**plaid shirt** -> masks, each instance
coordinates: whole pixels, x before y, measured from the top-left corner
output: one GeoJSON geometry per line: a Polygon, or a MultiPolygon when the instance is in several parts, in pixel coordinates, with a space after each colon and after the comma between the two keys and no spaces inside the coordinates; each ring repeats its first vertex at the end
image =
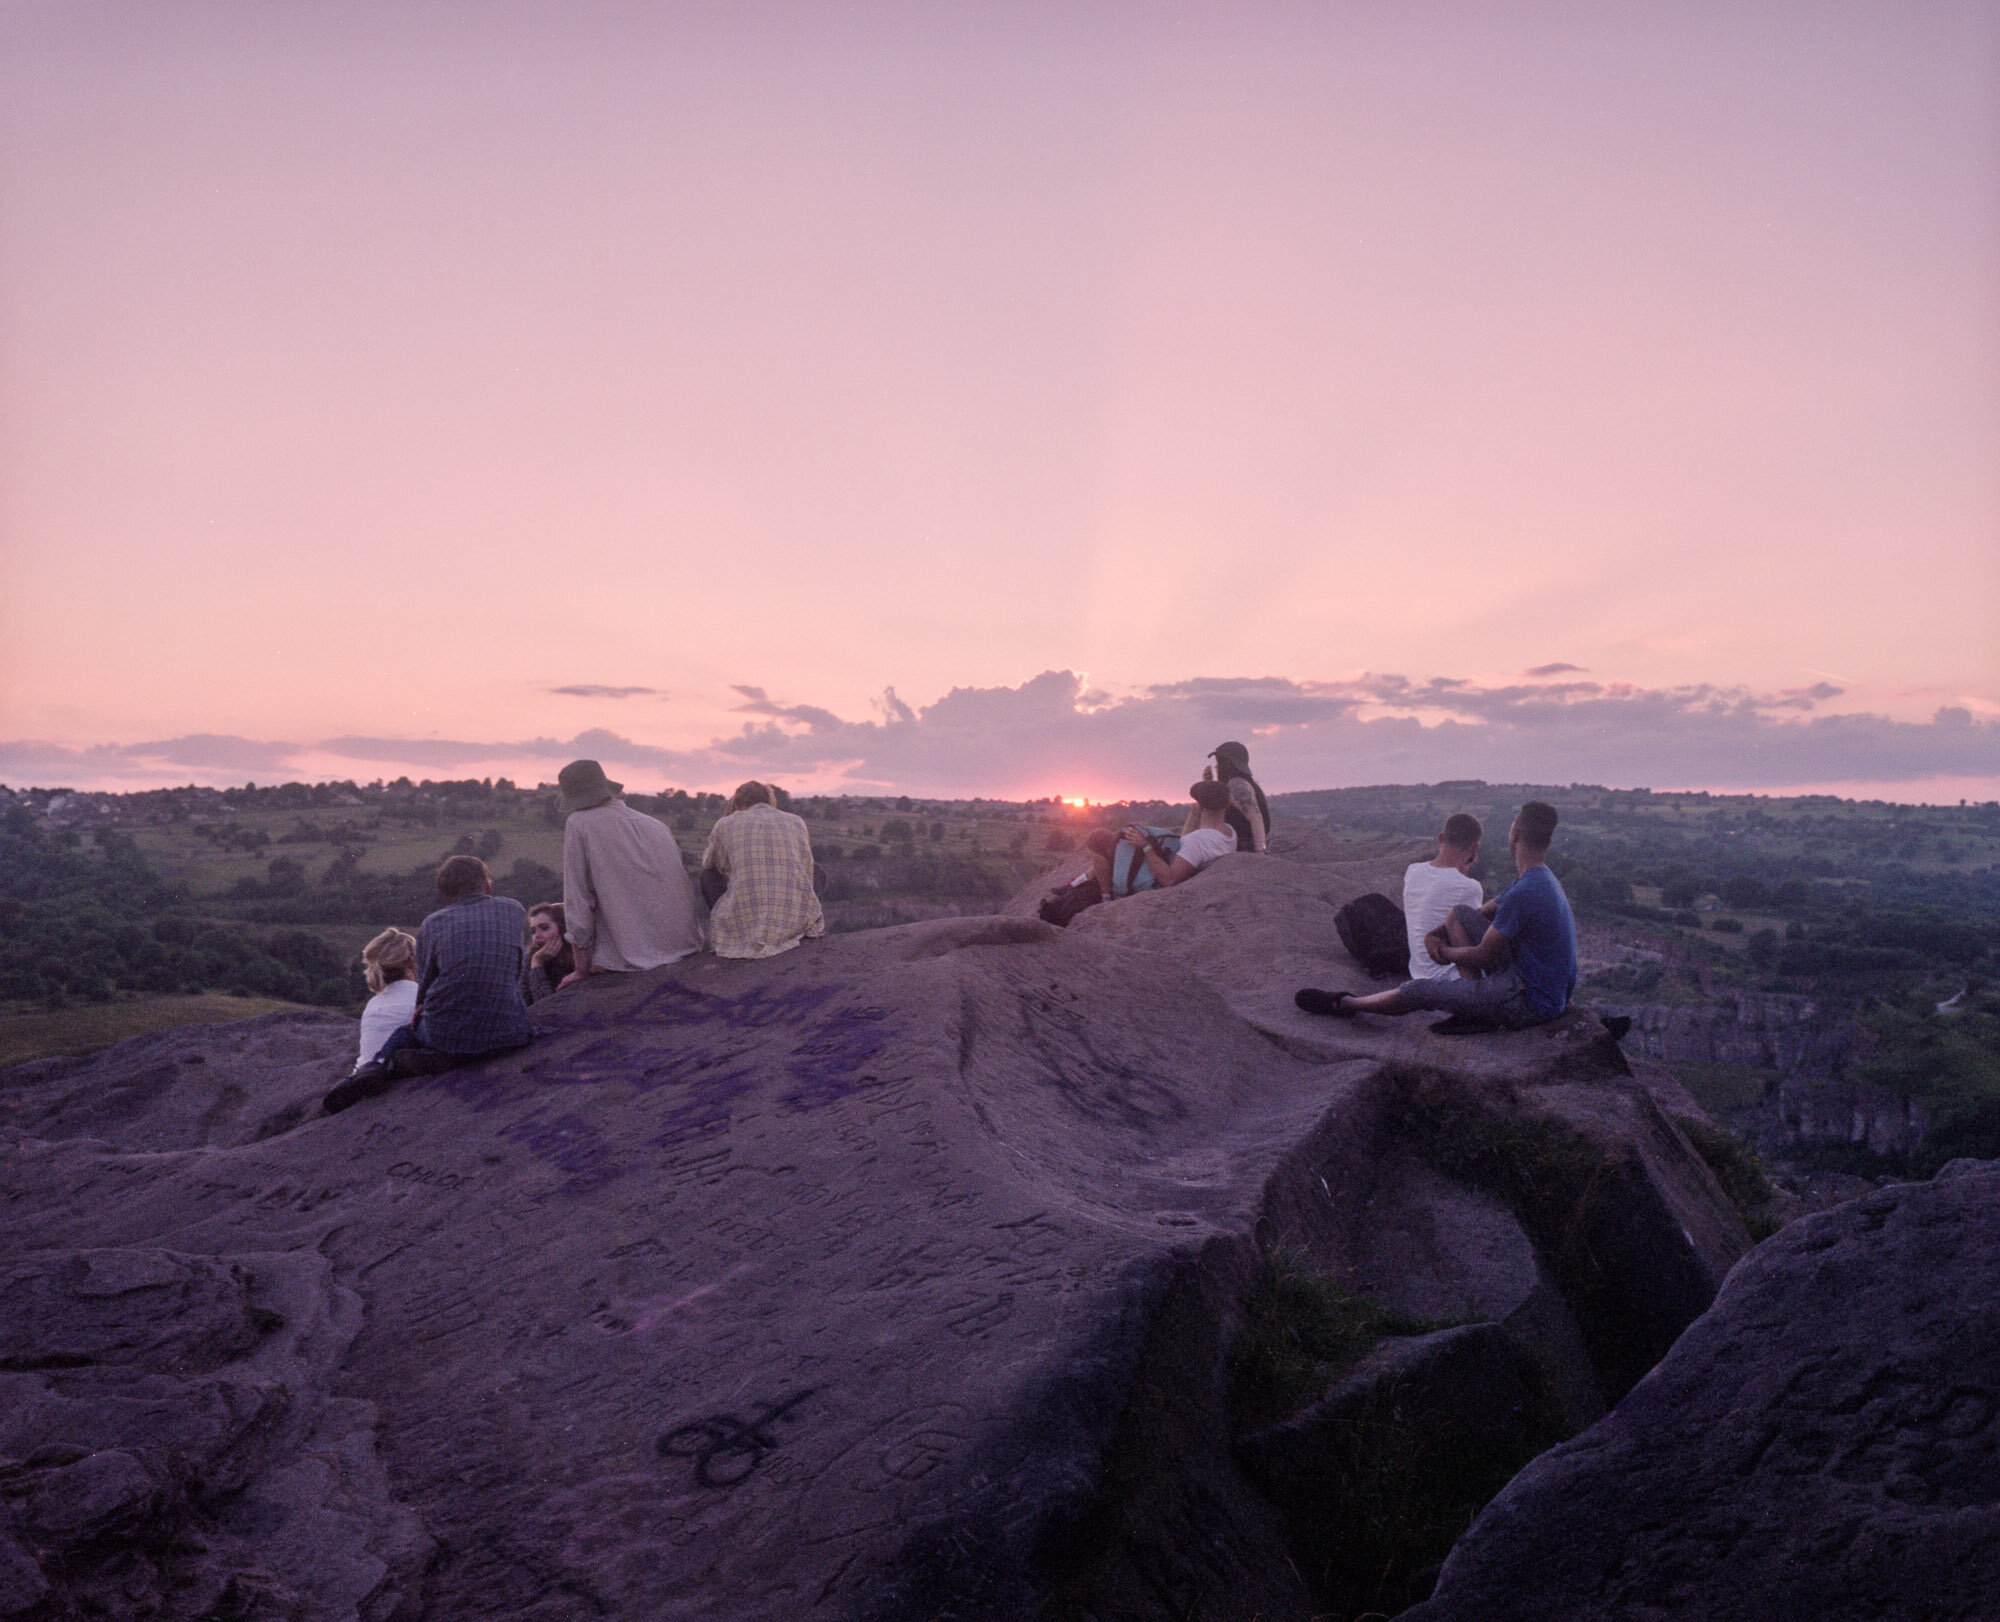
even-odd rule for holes
{"type": "Polygon", "coordinates": [[[719,956],[742,958],[768,957],[796,946],[802,938],[824,935],[823,911],[813,887],[814,864],[809,835],[802,818],[764,803],[725,815],[714,827],[702,863],[728,876],[729,887],[710,913],[711,948],[719,956]]]}
{"type": "Polygon", "coordinates": [[[426,1047],[453,1054],[479,1054],[523,1045],[531,1039],[532,1028],[519,985],[527,920],[521,904],[509,898],[478,894],[457,901],[429,915],[419,928],[417,954],[420,1011],[416,1026],[417,1039],[426,1047]]]}

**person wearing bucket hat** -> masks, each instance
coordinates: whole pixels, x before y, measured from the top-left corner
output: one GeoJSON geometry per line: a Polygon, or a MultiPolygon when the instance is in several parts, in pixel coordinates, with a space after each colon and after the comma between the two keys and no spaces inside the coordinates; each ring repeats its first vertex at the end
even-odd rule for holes
{"type": "Polygon", "coordinates": [[[598,972],[622,972],[659,967],[701,950],[702,936],[696,894],[673,835],[657,820],[633,809],[622,800],[623,785],[610,780],[597,760],[569,762],[558,775],[560,802],[564,814],[564,912],[576,967],[561,983],[565,987],[598,972]]]}
{"type": "Polygon", "coordinates": [[[568,763],[557,776],[562,811],[566,814],[596,807],[622,794],[624,785],[609,780],[600,763],[594,760],[583,759],[568,763]]]}
{"type": "Polygon", "coordinates": [[[1251,774],[1247,747],[1239,741],[1226,741],[1210,753],[1215,762],[1212,774],[1229,789],[1230,801],[1227,820],[1237,834],[1239,850],[1262,853],[1267,849],[1270,811],[1263,791],[1251,774]]]}

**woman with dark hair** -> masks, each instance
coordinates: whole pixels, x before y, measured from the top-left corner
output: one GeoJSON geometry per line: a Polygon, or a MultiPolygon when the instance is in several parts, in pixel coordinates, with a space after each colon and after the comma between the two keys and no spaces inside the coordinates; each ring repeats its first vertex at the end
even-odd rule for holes
{"type": "Polygon", "coordinates": [[[574,951],[568,940],[563,903],[544,903],[531,908],[528,913],[529,935],[529,953],[523,967],[521,985],[524,1001],[531,1004],[551,994],[575,968],[574,951]]]}
{"type": "MultiPolygon", "coordinates": [[[[1237,834],[1239,850],[1263,853],[1267,848],[1271,817],[1265,794],[1250,772],[1248,750],[1242,742],[1228,741],[1211,751],[1215,764],[1212,773],[1229,791],[1230,801],[1225,818],[1237,834]]],[[[1211,775],[1211,769],[1205,769],[1204,777],[1211,775]]]]}

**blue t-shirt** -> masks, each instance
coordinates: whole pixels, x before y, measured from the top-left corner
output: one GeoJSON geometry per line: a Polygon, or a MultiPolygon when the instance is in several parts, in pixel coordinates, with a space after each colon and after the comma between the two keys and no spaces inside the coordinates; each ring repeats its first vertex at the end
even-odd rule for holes
{"type": "Polygon", "coordinates": [[[1566,1010],[1577,982],[1576,936],[1573,915],[1559,881],[1545,865],[1538,865],[1521,874],[1500,896],[1492,925],[1511,943],[1512,961],[1532,1012],[1551,1019],[1566,1010]]]}

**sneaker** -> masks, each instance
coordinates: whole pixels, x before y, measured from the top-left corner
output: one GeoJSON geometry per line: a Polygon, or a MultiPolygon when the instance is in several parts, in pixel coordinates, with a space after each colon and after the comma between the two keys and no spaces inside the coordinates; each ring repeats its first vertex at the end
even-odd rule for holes
{"type": "Polygon", "coordinates": [[[361,1066],[333,1087],[323,1098],[322,1114],[330,1116],[364,1100],[389,1090],[398,1080],[389,1062],[377,1059],[361,1066]]]}
{"type": "Polygon", "coordinates": [[[1355,1017],[1356,1011],[1346,1007],[1347,993],[1308,988],[1296,991],[1294,1001],[1296,1006],[1305,1012],[1316,1015],[1349,1018],[1355,1017]]]}

